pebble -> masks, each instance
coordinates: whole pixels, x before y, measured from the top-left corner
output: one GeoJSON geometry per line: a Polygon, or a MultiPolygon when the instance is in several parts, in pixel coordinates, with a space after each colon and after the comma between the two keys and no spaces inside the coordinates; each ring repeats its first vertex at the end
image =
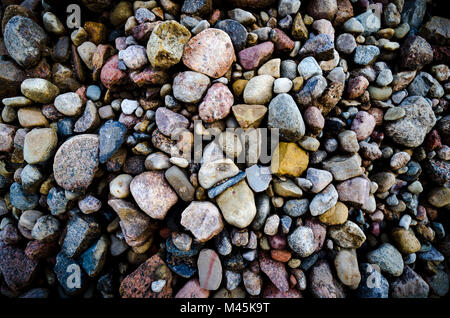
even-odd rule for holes
{"type": "Polygon", "coordinates": [[[214,250],[208,249],[203,249],[200,253],[197,262],[198,269],[199,275],[199,282],[201,287],[208,290],[216,290],[219,288],[222,278],[222,268],[220,260],[217,254],[214,250]]]}
{"type": "Polygon", "coordinates": [[[314,242],[314,235],[312,230],[308,227],[300,226],[291,233],[288,237],[288,241],[289,247],[301,257],[307,257],[313,253],[315,249],[314,242]]]}
{"type": "Polygon", "coordinates": [[[287,141],[297,141],[301,139],[305,133],[305,125],[301,114],[293,98],[287,94],[280,94],[273,98],[269,105],[268,126],[270,128],[279,128],[279,133],[281,138],[287,141]]]}
{"type": "Polygon", "coordinates": [[[361,281],[361,275],[359,270],[357,257],[355,249],[341,249],[337,254],[334,260],[334,264],[336,269],[337,275],[339,279],[344,285],[348,286],[352,289],[356,289],[361,281]]]}
{"type": "Polygon", "coordinates": [[[183,63],[192,70],[209,76],[214,78],[218,78],[224,75],[231,65],[233,60],[234,52],[233,45],[228,34],[221,30],[209,28],[192,37],[184,48],[183,63]],[[220,55],[216,53],[220,51],[220,55]]]}
{"type": "Polygon", "coordinates": [[[40,78],[29,78],[24,80],[20,86],[22,94],[26,97],[35,102],[43,104],[47,104],[52,102],[59,93],[59,88],[47,80],[40,78]]]}
{"type": "Polygon", "coordinates": [[[233,95],[226,85],[219,83],[214,83],[208,90],[202,102],[199,106],[199,115],[202,120],[209,123],[225,118],[229,114],[234,101],[233,95]]]}
{"type": "Polygon", "coordinates": [[[239,228],[245,228],[252,222],[256,214],[256,209],[254,195],[250,188],[244,180],[229,188],[217,197],[216,201],[221,211],[226,222],[239,228]]]}
{"type": "Polygon", "coordinates": [[[172,88],[174,97],[178,100],[187,103],[195,103],[199,102],[207,89],[210,83],[210,79],[205,75],[200,73],[189,71],[178,73],[178,75],[174,79],[172,88]]]}
{"type": "Polygon", "coordinates": [[[347,220],[344,224],[340,225],[336,225],[329,229],[329,233],[330,237],[334,240],[336,244],[343,248],[359,248],[363,244],[366,239],[366,237],[364,233],[357,224],[349,220],[347,220]]]}
{"type": "Polygon", "coordinates": [[[246,104],[251,104],[264,105],[270,102],[272,98],[273,84],[275,80],[272,76],[268,75],[258,75],[249,80],[249,81],[245,87],[243,95],[244,100],[246,104]]]}
{"type": "Polygon", "coordinates": [[[23,156],[25,161],[30,164],[37,164],[42,163],[50,159],[51,156],[53,155],[57,145],[58,139],[55,131],[49,128],[36,128],[28,132],[25,136],[23,150],[23,156]]]}
{"type": "Polygon", "coordinates": [[[404,269],[404,265],[402,257],[399,251],[392,245],[388,243],[384,243],[378,248],[372,251],[367,254],[367,258],[370,263],[378,265],[381,271],[393,276],[397,277],[401,275],[404,269]]]}
{"type": "Polygon", "coordinates": [[[178,197],[175,191],[170,186],[165,179],[163,174],[160,172],[144,172],[133,178],[130,184],[130,190],[133,197],[140,208],[152,218],[160,220],[164,219],[170,208],[178,201],[178,197]]]}
{"type": "MultiPolygon", "coordinates": [[[[172,20],[159,23],[154,29],[147,44],[147,57],[153,68],[161,68],[166,69],[180,62],[180,61],[183,56],[183,51],[185,46],[191,37],[191,35],[188,29],[177,22],[172,20]]],[[[135,59],[133,62],[136,63],[135,59]]]]}
{"type": "Polygon", "coordinates": [[[215,205],[210,202],[192,202],[182,213],[181,220],[181,224],[186,228],[191,231],[197,240],[203,242],[207,241],[222,231],[224,225],[219,211],[215,205]]]}

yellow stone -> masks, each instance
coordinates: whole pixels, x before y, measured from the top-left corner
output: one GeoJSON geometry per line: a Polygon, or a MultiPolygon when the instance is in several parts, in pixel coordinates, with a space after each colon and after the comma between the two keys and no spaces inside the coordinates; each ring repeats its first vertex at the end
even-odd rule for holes
{"type": "Polygon", "coordinates": [[[243,129],[252,128],[258,128],[262,120],[267,112],[267,107],[263,105],[253,105],[239,104],[232,107],[232,111],[236,119],[239,124],[243,129]]]}
{"type": "Polygon", "coordinates": [[[420,250],[421,246],[419,241],[411,230],[407,230],[403,228],[395,228],[391,234],[392,239],[397,247],[401,253],[408,254],[414,253],[420,250]]]}
{"type": "Polygon", "coordinates": [[[383,38],[390,39],[392,38],[395,32],[395,30],[391,28],[384,28],[386,29],[382,29],[377,32],[378,35],[383,38]]]}
{"type": "Polygon", "coordinates": [[[272,158],[271,166],[271,170],[273,174],[282,175],[286,175],[294,177],[299,177],[307,168],[309,161],[309,154],[298,146],[296,143],[280,142],[274,152],[272,158]]]}
{"type": "Polygon", "coordinates": [[[348,215],[348,210],[347,206],[343,203],[341,202],[337,202],[337,204],[324,213],[319,216],[319,221],[327,225],[338,225],[343,224],[347,221],[348,215]]]}
{"type": "Polygon", "coordinates": [[[110,21],[112,25],[117,26],[124,24],[129,17],[133,15],[133,9],[132,4],[126,1],[120,1],[114,8],[110,14],[110,21]]]}
{"type": "Polygon", "coordinates": [[[234,82],[232,86],[233,92],[236,97],[240,97],[242,94],[248,82],[248,80],[240,79],[234,82]]]}
{"type": "Polygon", "coordinates": [[[299,76],[300,77],[297,77],[292,80],[293,84],[292,91],[296,92],[300,90],[303,86],[303,78],[299,76]]]}

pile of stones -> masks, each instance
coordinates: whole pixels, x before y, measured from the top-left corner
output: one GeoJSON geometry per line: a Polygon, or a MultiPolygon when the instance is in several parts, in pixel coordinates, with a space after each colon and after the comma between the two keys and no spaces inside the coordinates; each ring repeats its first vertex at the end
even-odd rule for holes
{"type": "Polygon", "coordinates": [[[363,298],[442,297],[448,293],[450,248],[449,222],[450,194],[450,116],[447,111],[450,95],[450,20],[442,16],[443,6],[431,0],[159,0],[141,1],[83,0],[69,6],[58,0],[1,0],[0,84],[0,294],[9,297],[99,297],[216,298],[272,297],[363,298]]]}

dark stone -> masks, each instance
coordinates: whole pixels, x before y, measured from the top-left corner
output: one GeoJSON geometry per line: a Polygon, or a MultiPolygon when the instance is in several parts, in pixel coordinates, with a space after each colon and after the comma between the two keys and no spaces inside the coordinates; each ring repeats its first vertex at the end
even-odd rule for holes
{"type": "Polygon", "coordinates": [[[186,257],[180,258],[173,255],[169,253],[167,253],[166,262],[167,262],[167,266],[175,273],[180,276],[185,278],[189,278],[193,276],[196,272],[197,270],[196,261],[196,257],[186,257]]]}
{"type": "Polygon", "coordinates": [[[47,36],[44,30],[32,20],[28,18],[20,16],[15,16],[9,20],[5,28],[4,37],[5,41],[5,45],[11,57],[20,65],[26,68],[29,68],[34,66],[40,61],[43,48],[47,40],[47,36]]]}
{"type": "Polygon", "coordinates": [[[400,66],[408,69],[415,70],[433,61],[433,50],[430,44],[426,40],[419,36],[408,36],[403,43],[400,49],[400,53],[402,58],[400,60],[400,66]]]}
{"type": "Polygon", "coordinates": [[[88,281],[88,277],[81,267],[78,262],[68,257],[61,251],[56,258],[56,263],[54,269],[57,278],[60,284],[68,295],[76,295],[81,293],[87,286],[88,281]]]}
{"type": "Polygon", "coordinates": [[[15,207],[20,210],[30,210],[35,208],[38,204],[39,200],[39,196],[36,194],[30,194],[24,191],[21,185],[16,182],[11,185],[10,190],[10,198],[11,204],[15,207]]]}
{"type": "Polygon", "coordinates": [[[58,134],[62,139],[66,139],[67,138],[73,134],[74,123],[74,119],[70,118],[65,118],[63,119],[62,119],[57,122],[58,134]]]}
{"type": "Polygon", "coordinates": [[[226,19],[216,23],[215,28],[220,29],[225,32],[229,35],[233,44],[235,51],[237,52],[245,48],[245,46],[247,39],[247,35],[248,33],[246,29],[243,25],[236,21],[231,19],[226,19]]]}
{"type": "Polygon", "coordinates": [[[14,63],[10,61],[0,59],[0,82],[2,83],[0,86],[0,98],[16,96],[19,94],[22,81],[26,79],[26,74],[14,63]]]}
{"type": "Polygon", "coordinates": [[[299,56],[303,58],[309,56],[313,56],[317,60],[323,60],[327,61],[332,59],[334,56],[334,46],[333,39],[329,35],[325,34],[320,34],[314,37],[307,40],[299,52],[299,56]]]}
{"type": "Polygon", "coordinates": [[[111,120],[108,120],[99,130],[99,155],[100,163],[104,163],[120,148],[124,141],[127,130],[126,126],[119,122],[111,120]]]}
{"type": "Polygon", "coordinates": [[[41,298],[43,299],[48,298],[49,294],[49,293],[48,289],[44,288],[35,288],[33,289],[32,289],[19,296],[19,298],[27,298],[36,299],[41,298]]]}
{"type": "Polygon", "coordinates": [[[230,187],[238,183],[246,177],[246,172],[242,171],[235,176],[228,179],[222,183],[212,188],[208,191],[208,196],[211,200],[212,199],[216,197],[230,187]]]}
{"type": "Polygon", "coordinates": [[[425,163],[425,170],[429,178],[435,183],[446,187],[450,187],[450,162],[445,160],[432,159],[428,159],[425,163]]]}
{"type": "Polygon", "coordinates": [[[15,291],[19,290],[31,284],[38,269],[38,262],[28,258],[22,250],[12,246],[6,245],[0,247],[0,270],[4,280],[9,287],[10,288],[15,291]]]}
{"type": "Polygon", "coordinates": [[[68,60],[70,56],[70,48],[71,42],[70,44],[70,39],[67,35],[63,37],[59,38],[55,45],[52,56],[52,59],[56,62],[60,63],[68,61],[68,60]]]}
{"type": "Polygon", "coordinates": [[[411,28],[410,32],[417,33],[418,29],[421,25],[425,14],[426,8],[426,0],[406,0],[403,7],[402,14],[402,23],[408,23],[411,28]]]}
{"type": "Polygon", "coordinates": [[[190,15],[195,15],[204,16],[208,14],[212,11],[212,0],[185,0],[181,9],[182,13],[190,15]]]}
{"type": "Polygon", "coordinates": [[[68,202],[67,198],[65,196],[65,191],[62,189],[58,187],[54,187],[52,188],[51,188],[47,196],[47,204],[53,216],[54,215],[59,215],[65,213],[67,208],[68,202]]]}
{"type": "Polygon", "coordinates": [[[389,284],[385,277],[369,263],[363,263],[360,265],[361,281],[356,292],[357,297],[362,298],[388,298],[389,290],[389,284]]]}
{"type": "Polygon", "coordinates": [[[101,233],[101,229],[99,224],[95,220],[95,219],[89,216],[75,216],[71,218],[67,226],[67,232],[62,246],[62,250],[67,256],[72,257],[77,257],[84,251],[99,237],[101,233]]]}

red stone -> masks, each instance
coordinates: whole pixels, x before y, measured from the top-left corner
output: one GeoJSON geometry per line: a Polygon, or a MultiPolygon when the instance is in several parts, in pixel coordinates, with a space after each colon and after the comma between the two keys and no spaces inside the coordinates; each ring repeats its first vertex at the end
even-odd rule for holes
{"type": "Polygon", "coordinates": [[[276,41],[275,46],[277,51],[280,52],[291,52],[294,47],[294,41],[292,41],[286,33],[281,30],[277,28],[274,28],[276,29],[272,29],[276,32],[276,41]]]}
{"type": "Polygon", "coordinates": [[[38,262],[30,259],[25,254],[21,249],[11,246],[8,245],[0,247],[0,270],[7,285],[13,290],[19,290],[31,284],[34,278],[37,271],[38,266],[38,262]]]}
{"type": "Polygon", "coordinates": [[[261,271],[264,272],[276,287],[279,290],[286,293],[289,289],[288,274],[283,263],[273,260],[264,252],[259,252],[259,263],[261,271]]]}
{"type": "Polygon", "coordinates": [[[199,115],[203,121],[210,123],[227,117],[234,102],[234,98],[227,86],[221,83],[214,83],[208,90],[202,102],[199,106],[199,115]]]}
{"type": "Polygon", "coordinates": [[[270,58],[274,50],[274,44],[269,41],[241,50],[238,54],[239,60],[240,65],[246,70],[252,70],[258,67],[270,58]]]}
{"type": "Polygon", "coordinates": [[[118,55],[115,55],[109,59],[103,67],[101,71],[100,77],[101,81],[106,88],[110,88],[114,86],[114,85],[118,85],[123,84],[127,77],[127,73],[124,72],[118,68],[118,64],[119,60],[118,55]]]}

